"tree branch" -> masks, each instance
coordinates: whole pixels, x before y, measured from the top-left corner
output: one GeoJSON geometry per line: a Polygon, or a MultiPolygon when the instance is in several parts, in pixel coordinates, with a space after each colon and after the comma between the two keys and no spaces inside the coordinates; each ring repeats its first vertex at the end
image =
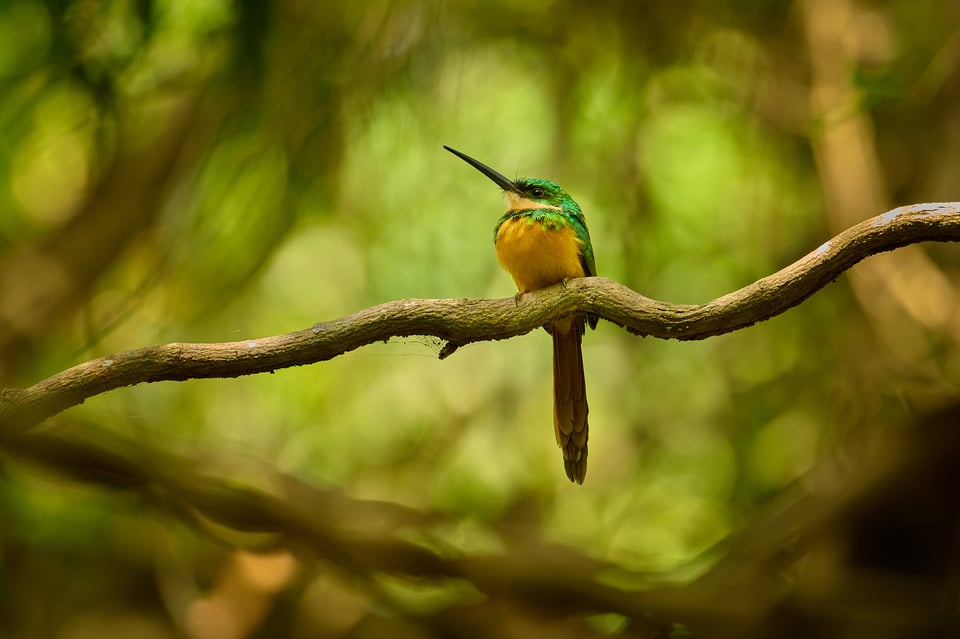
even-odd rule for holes
{"type": "Polygon", "coordinates": [[[490,300],[406,299],[386,303],[303,330],[283,335],[233,342],[206,344],[174,343],[128,351],[93,360],[65,370],[24,390],[6,389],[0,398],[0,432],[11,433],[25,430],[85,399],[116,388],[147,382],[241,376],[324,361],[366,345],[394,337],[426,335],[446,340],[441,359],[467,343],[508,338],[529,332],[552,320],[574,312],[592,312],[638,335],[694,340],[730,332],[776,316],[798,304],[866,257],[922,241],[960,241],[960,202],[917,204],[899,207],[847,229],[791,265],[741,289],[701,305],[683,305],[651,300],[606,277],[581,278],[525,295],[517,302],[512,298],[490,300]]]}

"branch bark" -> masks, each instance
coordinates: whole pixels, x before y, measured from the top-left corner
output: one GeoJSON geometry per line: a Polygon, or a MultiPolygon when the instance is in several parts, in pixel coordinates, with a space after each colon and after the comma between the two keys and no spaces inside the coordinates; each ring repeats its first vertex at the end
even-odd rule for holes
{"type": "Polygon", "coordinates": [[[440,358],[471,342],[505,339],[530,332],[552,320],[576,312],[592,312],[636,334],[669,339],[698,340],[744,328],[777,315],[797,305],[866,257],[922,241],[960,241],[960,202],[904,205],[849,228],[787,267],[738,290],[701,305],[680,305],[649,299],[616,282],[602,277],[583,278],[524,295],[521,299],[408,299],[389,302],[294,333],[234,342],[202,344],[175,343],[138,349],[95,359],[56,374],[26,389],[6,389],[0,397],[0,433],[11,434],[27,429],[89,397],[124,386],[157,381],[181,381],[194,378],[237,377],[328,360],[368,344],[399,336],[430,335],[447,341],[440,358]]]}

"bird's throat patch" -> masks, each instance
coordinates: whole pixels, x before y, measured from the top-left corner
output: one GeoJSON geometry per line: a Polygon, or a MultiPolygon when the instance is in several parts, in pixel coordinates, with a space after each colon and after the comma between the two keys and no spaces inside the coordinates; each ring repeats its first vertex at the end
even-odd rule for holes
{"type": "Polygon", "coordinates": [[[505,198],[507,202],[508,211],[517,211],[537,209],[544,209],[561,210],[559,207],[529,199],[511,191],[504,191],[505,198]]]}

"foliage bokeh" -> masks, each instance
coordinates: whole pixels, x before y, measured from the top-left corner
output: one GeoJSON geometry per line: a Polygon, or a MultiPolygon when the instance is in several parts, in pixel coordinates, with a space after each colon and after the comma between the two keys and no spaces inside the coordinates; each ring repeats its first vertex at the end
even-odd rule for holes
{"type": "MultiPolygon", "coordinates": [[[[4,387],[25,386],[87,358],[157,343],[234,340],[291,331],[394,298],[512,296],[512,283],[496,264],[490,233],[502,206],[495,188],[440,147],[448,143],[511,175],[553,178],[574,195],[587,215],[600,273],[656,299],[697,304],[725,294],[796,260],[848,225],[902,203],[957,199],[960,134],[960,11],[952,2],[734,1],[721,3],[615,2],[229,2],[15,0],[0,5],[0,375],[4,387]]],[[[638,339],[605,322],[583,342],[592,429],[590,468],[583,488],[566,482],[551,430],[549,339],[539,332],[505,342],[475,344],[439,362],[439,343],[413,338],[370,347],[323,364],[248,378],[144,385],[96,397],[45,426],[57,432],[87,430],[202,459],[243,485],[276,470],[348,494],[446,514],[459,523],[444,540],[464,552],[488,547],[491,526],[518,518],[548,539],[665,581],[690,579],[710,565],[709,549],[743,525],[753,511],[853,438],[868,441],[905,418],[955,395],[960,373],[956,248],[947,245],[876,258],[782,317],[727,336],[691,343],[638,339]]],[[[73,483],[9,457],[4,459],[0,503],[3,578],[3,636],[91,636],[118,623],[146,636],[204,636],[203,594],[259,559],[233,553],[134,496],[73,483]]],[[[304,600],[333,592],[349,607],[363,598],[319,567],[301,573],[304,600]]],[[[288,601],[289,622],[259,621],[240,633],[320,633],[324,625],[288,601]]],[[[403,611],[427,608],[457,592],[431,593],[389,582],[403,611]]],[[[262,573],[288,570],[279,558],[262,573]]]]}

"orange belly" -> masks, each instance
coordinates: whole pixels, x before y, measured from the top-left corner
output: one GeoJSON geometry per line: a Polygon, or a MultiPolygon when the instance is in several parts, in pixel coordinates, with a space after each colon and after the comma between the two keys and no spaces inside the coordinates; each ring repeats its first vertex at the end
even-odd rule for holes
{"type": "Polygon", "coordinates": [[[547,228],[535,221],[521,217],[504,221],[497,232],[496,246],[499,263],[511,274],[521,294],[558,283],[566,279],[581,277],[585,275],[580,259],[582,245],[572,228],[547,228]]]}

